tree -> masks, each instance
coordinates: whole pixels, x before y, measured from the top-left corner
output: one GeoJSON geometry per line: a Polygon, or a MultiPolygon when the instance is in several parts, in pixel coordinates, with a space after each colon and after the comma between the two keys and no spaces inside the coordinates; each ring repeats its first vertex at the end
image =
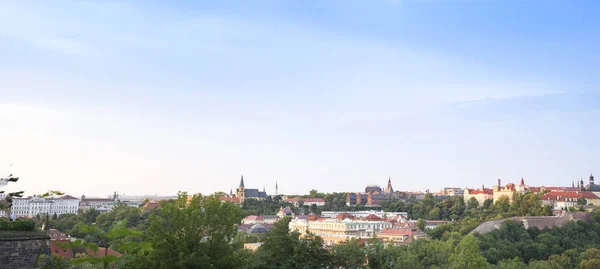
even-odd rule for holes
{"type": "Polygon", "coordinates": [[[577,205],[587,205],[588,202],[586,198],[582,197],[580,198],[578,198],[577,201],[577,205]]]}
{"type": "Polygon", "coordinates": [[[309,196],[312,198],[316,198],[318,195],[318,191],[315,189],[313,189],[309,191],[309,196]]]}
{"type": "MultiPolygon", "coordinates": [[[[15,192],[7,193],[4,198],[4,201],[0,203],[0,210],[2,210],[6,211],[6,216],[7,218],[11,218],[11,210],[14,198],[19,198],[23,196],[24,191],[19,191],[15,192]]],[[[14,177],[12,173],[5,178],[0,178],[1,181],[5,181],[8,183],[14,183],[18,181],[20,177],[14,177]]],[[[4,194],[6,192],[1,190],[0,189],[0,194],[4,194]]]]}
{"type": "Polygon", "coordinates": [[[333,262],[334,266],[343,268],[348,269],[357,269],[364,268],[366,261],[365,251],[363,247],[359,245],[359,241],[355,239],[338,245],[335,245],[332,249],[332,254],[333,262]]]}
{"type": "Polygon", "coordinates": [[[467,205],[467,209],[477,209],[479,207],[479,203],[477,199],[475,197],[471,197],[468,202],[467,205]]]}
{"type": "Polygon", "coordinates": [[[472,235],[466,235],[460,242],[455,249],[454,252],[450,258],[450,263],[452,266],[452,268],[485,268],[489,266],[487,260],[480,253],[480,245],[479,240],[472,235]]]}
{"type": "Polygon", "coordinates": [[[150,225],[143,240],[150,244],[152,250],[136,257],[141,261],[135,263],[141,268],[238,268],[247,263],[245,253],[241,249],[243,244],[236,239],[236,225],[241,221],[242,215],[239,207],[231,203],[223,203],[215,196],[202,197],[196,195],[188,202],[187,193],[181,192],[177,199],[171,202],[161,202],[162,209],[150,215],[150,225]]]}
{"type": "Polygon", "coordinates": [[[593,269],[600,268],[600,250],[595,248],[590,248],[581,254],[581,261],[577,267],[577,269],[593,269]]]}
{"type": "Polygon", "coordinates": [[[72,264],[85,264],[100,265],[103,269],[108,269],[110,265],[114,265],[118,264],[121,266],[131,261],[133,257],[127,254],[120,257],[108,254],[108,250],[112,247],[120,249],[127,253],[134,253],[142,248],[144,252],[148,248],[148,244],[140,243],[127,240],[128,237],[135,236],[142,236],[141,232],[129,229],[125,227],[125,222],[123,221],[117,224],[107,232],[97,226],[80,224],[80,228],[85,233],[98,239],[98,243],[76,240],[66,244],[73,249],[83,249],[94,252],[100,255],[85,256],[73,259],[72,264]],[[103,247],[103,253],[97,253],[101,249],[98,247],[103,247]]]}
{"type": "Polygon", "coordinates": [[[421,231],[425,231],[425,223],[423,219],[418,219],[416,226],[417,224],[417,229],[418,227],[421,231]]]}
{"type": "Polygon", "coordinates": [[[266,234],[263,242],[256,252],[253,259],[253,268],[260,269],[291,268],[328,268],[332,263],[332,258],[328,250],[323,247],[324,243],[320,237],[309,235],[302,239],[299,238],[299,233],[289,231],[289,224],[291,218],[287,217],[275,223],[274,227],[266,234]]]}
{"type": "Polygon", "coordinates": [[[313,202],[310,206],[310,210],[311,212],[316,214],[318,213],[317,211],[318,209],[316,204],[314,203],[313,202]]]}

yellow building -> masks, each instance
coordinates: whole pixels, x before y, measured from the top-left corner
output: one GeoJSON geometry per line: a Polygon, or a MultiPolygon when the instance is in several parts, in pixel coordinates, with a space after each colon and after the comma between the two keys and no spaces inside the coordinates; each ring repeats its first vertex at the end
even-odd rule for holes
{"type": "Polygon", "coordinates": [[[484,202],[489,199],[493,199],[493,189],[484,189],[486,188],[478,189],[471,189],[465,188],[463,192],[463,196],[465,203],[468,203],[471,198],[475,198],[478,202],[479,207],[483,206],[484,202]]]}
{"type": "Polygon", "coordinates": [[[529,185],[525,185],[524,179],[522,178],[519,185],[514,184],[510,183],[504,186],[501,186],[500,182],[501,183],[500,179],[498,179],[498,185],[494,186],[493,189],[493,201],[496,202],[499,198],[503,196],[507,196],[512,203],[513,194],[518,192],[519,193],[523,194],[530,191],[529,185]]]}
{"type": "Polygon", "coordinates": [[[381,221],[375,221],[353,220],[347,219],[343,220],[335,219],[330,219],[310,221],[302,219],[293,219],[289,225],[290,231],[296,231],[303,235],[311,234],[319,236],[324,240],[326,245],[332,245],[336,244],[357,238],[370,238],[375,236],[378,232],[392,227],[391,222],[381,221]]]}

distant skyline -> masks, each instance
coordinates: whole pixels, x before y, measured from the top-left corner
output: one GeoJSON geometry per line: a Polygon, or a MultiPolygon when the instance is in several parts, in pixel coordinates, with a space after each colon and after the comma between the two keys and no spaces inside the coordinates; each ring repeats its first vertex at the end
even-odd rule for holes
{"type": "Polygon", "coordinates": [[[105,196],[116,191],[133,195],[156,194],[169,196],[179,191],[209,193],[236,188],[243,173],[247,187],[273,192],[276,180],[281,193],[359,191],[372,184],[385,186],[389,174],[395,190],[438,190],[444,187],[493,186],[499,177],[505,183],[525,180],[528,185],[566,186],[595,171],[600,176],[599,137],[600,71],[600,4],[595,1],[334,1],[319,0],[295,1],[18,1],[0,0],[0,175],[14,174],[22,179],[7,189],[22,189],[29,195],[56,189],[72,195],[105,196]]]}

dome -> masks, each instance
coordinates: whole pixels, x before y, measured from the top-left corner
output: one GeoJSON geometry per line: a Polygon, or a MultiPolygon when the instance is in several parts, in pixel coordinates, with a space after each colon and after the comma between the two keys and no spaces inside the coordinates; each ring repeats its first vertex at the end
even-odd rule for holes
{"type": "Polygon", "coordinates": [[[585,189],[586,191],[599,192],[600,192],[600,186],[592,183],[587,185],[586,184],[585,189]]]}
{"type": "Polygon", "coordinates": [[[267,232],[267,230],[263,225],[259,224],[255,224],[247,230],[247,234],[262,234],[267,232]]]}

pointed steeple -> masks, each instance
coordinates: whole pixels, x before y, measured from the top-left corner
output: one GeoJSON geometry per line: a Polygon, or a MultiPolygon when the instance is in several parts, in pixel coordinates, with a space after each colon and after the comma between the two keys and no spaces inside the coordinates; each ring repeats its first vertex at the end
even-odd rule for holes
{"type": "Polygon", "coordinates": [[[385,192],[388,194],[393,194],[394,192],[391,182],[391,176],[389,176],[388,179],[388,183],[386,187],[385,192]]]}
{"type": "Polygon", "coordinates": [[[573,189],[575,186],[575,182],[573,180],[572,185],[573,189]]]}
{"type": "Polygon", "coordinates": [[[278,184],[276,180],[275,193],[276,197],[278,194],[278,184]]]}
{"type": "Polygon", "coordinates": [[[244,188],[244,183],[243,176],[242,174],[239,186],[239,188],[244,188]]]}

